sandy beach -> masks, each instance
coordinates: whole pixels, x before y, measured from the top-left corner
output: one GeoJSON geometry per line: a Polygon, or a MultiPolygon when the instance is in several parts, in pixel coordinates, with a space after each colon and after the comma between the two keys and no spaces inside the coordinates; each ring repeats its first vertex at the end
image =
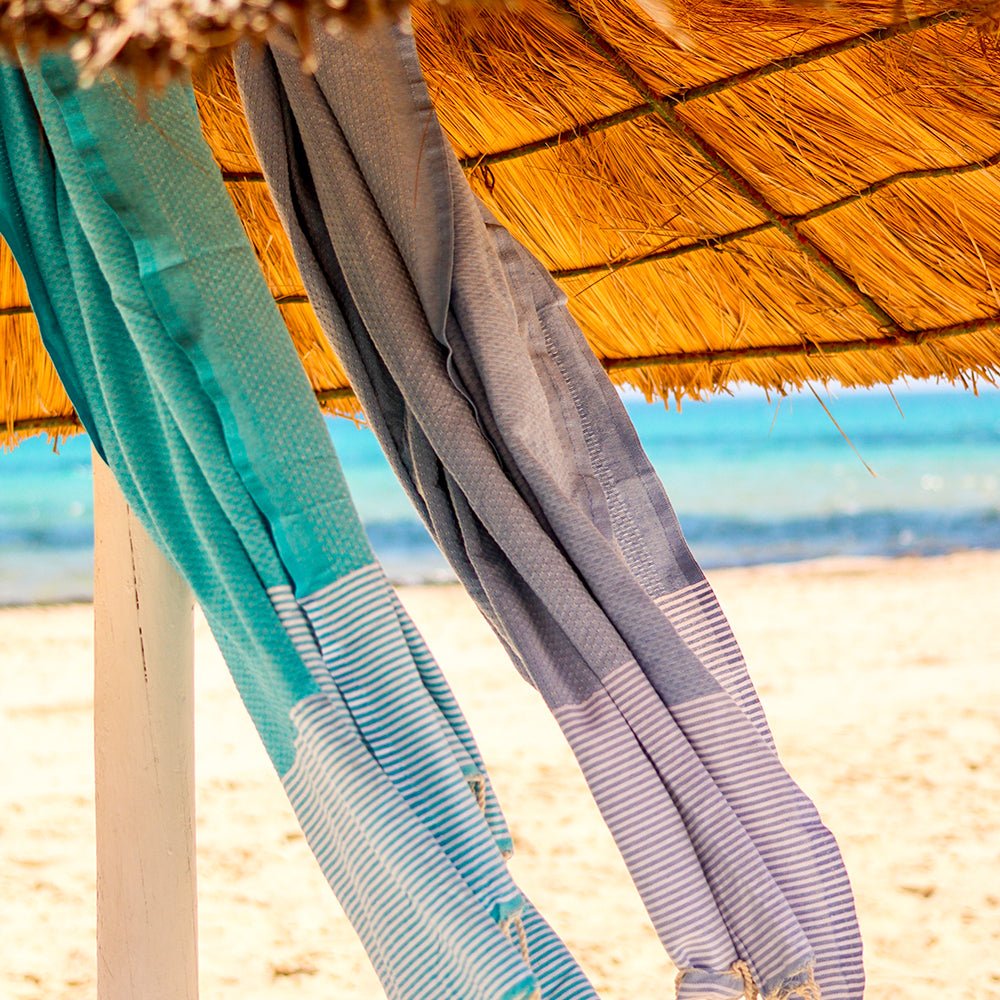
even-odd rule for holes
{"type": "MultiPolygon", "coordinates": [[[[869,1000],[1000,1000],[1000,612],[1000,553],[962,553],[934,559],[843,560],[716,571],[709,576],[741,642],[788,770],[814,799],[841,845],[853,881],[866,949],[869,1000]]],[[[14,1000],[95,998],[91,607],[76,606],[0,609],[0,742],[4,763],[0,793],[0,996],[14,1000]]],[[[207,1000],[299,997],[367,1000],[383,996],[366,958],[315,864],[203,621],[197,635],[197,757],[201,994],[207,1000]]],[[[446,671],[473,725],[516,839],[515,877],[572,948],[606,1000],[670,998],[673,975],[567,747],[539,697],[520,679],[467,597],[455,586],[404,589],[402,597],[446,671]]]]}

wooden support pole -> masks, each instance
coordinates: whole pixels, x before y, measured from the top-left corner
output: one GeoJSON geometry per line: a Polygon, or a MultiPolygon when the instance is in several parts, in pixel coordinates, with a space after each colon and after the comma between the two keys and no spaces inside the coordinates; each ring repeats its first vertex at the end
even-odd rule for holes
{"type": "Polygon", "coordinates": [[[155,546],[126,503],[106,464],[94,453],[95,529],[95,768],[96,786],[98,1000],[197,1000],[197,901],[194,822],[193,601],[189,588],[155,546]]]}

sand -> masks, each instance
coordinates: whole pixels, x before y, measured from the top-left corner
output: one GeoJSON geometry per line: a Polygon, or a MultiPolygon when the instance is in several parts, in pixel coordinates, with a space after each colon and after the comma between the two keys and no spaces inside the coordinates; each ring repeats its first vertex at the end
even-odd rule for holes
{"type": "MultiPolygon", "coordinates": [[[[787,767],[808,792],[839,839],[854,885],[865,944],[869,1000],[1000,1000],[1000,613],[997,609],[1000,553],[963,553],[935,559],[827,561],[716,572],[710,575],[747,657],[787,767]]],[[[69,606],[0,610],[0,750],[4,764],[0,790],[0,996],[14,1000],[95,997],[90,607],[69,606]]],[[[197,637],[197,755],[201,997],[375,999],[383,995],[358,943],[312,859],[203,622],[197,637]]],[[[518,880],[568,942],[605,999],[626,1000],[672,997],[673,970],[659,946],[569,752],[538,696],[521,681],[463,592],[452,586],[406,589],[402,597],[439,658],[473,724],[519,848],[511,864],[518,880]]]]}

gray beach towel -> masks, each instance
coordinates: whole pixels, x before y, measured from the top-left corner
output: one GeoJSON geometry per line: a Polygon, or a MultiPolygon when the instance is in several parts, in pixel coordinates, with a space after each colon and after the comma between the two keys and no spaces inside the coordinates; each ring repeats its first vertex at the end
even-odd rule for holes
{"type": "Polygon", "coordinates": [[[331,37],[316,27],[316,74],[304,75],[289,46],[238,52],[237,75],[255,145],[313,305],[385,452],[423,519],[523,674],[541,693],[565,732],[667,951],[681,971],[676,994],[683,1000],[752,996],[857,1000],[863,993],[861,948],[850,887],[836,843],[810,802],[783,769],[737,644],[709,585],[687,548],[672,508],[607,377],[566,309],[565,298],[541,265],[502,228],[470,191],[433,112],[411,37],[401,27],[331,37]]]}

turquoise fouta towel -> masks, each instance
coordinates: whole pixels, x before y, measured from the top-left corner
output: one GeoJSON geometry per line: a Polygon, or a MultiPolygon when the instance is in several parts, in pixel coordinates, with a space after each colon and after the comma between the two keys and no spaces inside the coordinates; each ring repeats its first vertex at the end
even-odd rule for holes
{"type": "Polygon", "coordinates": [[[130,502],[158,544],[193,586],[321,866],[358,931],[391,998],[593,998],[593,990],[557,937],[518,890],[505,869],[510,840],[473,739],[443,677],[375,562],[351,502],[314,398],[200,130],[191,89],[172,85],[162,96],[146,95],[142,114],[125,81],[109,77],[82,91],[68,60],[47,58],[38,68],[0,68],[0,227],[25,274],[47,346],[78,410],[130,502]]]}

